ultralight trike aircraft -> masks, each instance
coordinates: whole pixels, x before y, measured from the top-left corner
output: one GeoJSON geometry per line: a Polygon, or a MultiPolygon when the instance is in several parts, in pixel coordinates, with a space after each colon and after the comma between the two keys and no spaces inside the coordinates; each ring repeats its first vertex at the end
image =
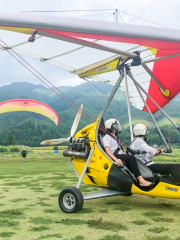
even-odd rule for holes
{"type": "MultiPolygon", "coordinates": [[[[74,137],[81,115],[87,116],[87,113],[83,110],[83,106],[75,108],[78,112],[72,127],[70,137],[66,139],[54,139],[41,142],[45,145],[59,144],[66,141],[70,141],[68,148],[63,154],[67,157],[70,157],[70,162],[79,180],[76,187],[69,187],[62,190],[59,196],[59,204],[62,210],[68,213],[77,212],[82,209],[84,200],[117,195],[129,196],[133,193],[166,198],[180,198],[180,190],[179,183],[170,176],[163,176],[155,174],[138,160],[138,164],[141,174],[145,179],[153,182],[153,187],[150,189],[144,189],[138,185],[138,181],[130,170],[125,166],[120,166],[113,161],[106,153],[102,142],[102,138],[105,133],[104,120],[104,116],[118,88],[123,89],[126,91],[131,138],[133,142],[133,136],[130,107],[130,102],[136,107],[149,113],[156,127],[166,146],[166,152],[170,153],[171,149],[165,140],[157,124],[153,115],[159,109],[177,129],[180,130],[176,123],[167,115],[162,108],[179,93],[180,87],[178,83],[180,76],[179,68],[180,62],[180,31],[176,30],[132,25],[109,22],[103,23],[99,21],[83,20],[72,18],[57,17],[17,13],[6,13],[2,12],[0,15],[0,29],[2,29],[1,42],[1,49],[6,51],[15,56],[20,54],[28,56],[59,67],[68,71],[76,75],[85,80],[90,79],[98,80],[115,86],[96,121],[91,120],[91,124],[80,130],[74,137]],[[86,184],[103,187],[103,190],[83,196],[79,189],[82,182],[86,184]],[[31,34],[27,42],[24,34],[31,34]],[[127,83],[131,78],[131,84],[127,83]],[[137,80],[133,77],[136,75],[137,80]]],[[[138,154],[133,149],[127,148],[127,151],[133,154],[138,154]]],[[[62,92],[63,99],[68,97],[62,92]]]]}

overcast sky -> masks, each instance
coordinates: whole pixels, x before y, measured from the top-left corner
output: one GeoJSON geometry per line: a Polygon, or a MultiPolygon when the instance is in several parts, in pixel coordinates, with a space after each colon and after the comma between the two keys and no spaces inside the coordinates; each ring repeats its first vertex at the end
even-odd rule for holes
{"type": "MultiPolygon", "coordinates": [[[[171,28],[180,29],[180,18],[179,14],[180,6],[180,0],[108,0],[39,0],[0,0],[1,11],[12,11],[16,12],[25,11],[44,11],[81,10],[115,9],[128,13],[171,28]]],[[[9,84],[13,82],[20,82],[25,81],[37,84],[42,84],[39,80],[31,74],[14,59],[5,51],[0,51],[0,86],[9,84]]],[[[57,86],[79,84],[83,81],[77,77],[70,74],[64,70],[36,60],[22,56],[44,76],[50,81],[57,86]],[[76,84],[74,80],[76,77],[76,84]]],[[[104,21],[114,21],[113,10],[109,10],[105,11],[90,12],[86,11],[76,12],[52,13],[38,13],[41,14],[45,14],[69,17],[77,17],[100,20],[106,18],[104,21]],[[96,16],[87,16],[97,14],[96,16]]],[[[126,23],[146,25],[157,26],[157,25],[144,21],[121,12],[122,17],[126,23]]],[[[118,20],[122,23],[120,15],[118,20]]]]}

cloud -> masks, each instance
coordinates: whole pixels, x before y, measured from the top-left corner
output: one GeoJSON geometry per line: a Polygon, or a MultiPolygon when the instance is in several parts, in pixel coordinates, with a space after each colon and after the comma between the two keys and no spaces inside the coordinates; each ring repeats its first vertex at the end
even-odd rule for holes
{"type": "MultiPolygon", "coordinates": [[[[101,9],[116,9],[148,20],[172,28],[180,29],[179,18],[179,10],[180,4],[179,0],[158,0],[135,0],[86,0],[50,0],[33,0],[29,1],[19,0],[0,0],[1,11],[42,11],[65,10],[71,10],[80,9],[84,10],[101,9]]],[[[5,51],[0,51],[0,85],[9,84],[16,81],[26,81],[38,84],[41,82],[22,66],[5,51]]],[[[25,57],[24,58],[44,76],[50,81],[57,86],[64,85],[77,85],[82,82],[82,80],[66,71],[48,64],[42,64],[40,61],[25,57]]],[[[119,22],[122,22],[121,16],[126,23],[148,25],[153,26],[157,26],[157,25],[129,15],[121,12],[120,11],[119,22]]],[[[78,16],[98,14],[104,13],[104,17],[113,12],[108,10],[103,12],[74,12],[56,13],[56,15],[69,17],[74,16],[78,16]]],[[[90,18],[102,19],[103,15],[87,17],[90,18]]],[[[111,15],[111,22],[115,18],[111,15]]],[[[54,13],[49,13],[50,15],[54,15],[54,13]]]]}

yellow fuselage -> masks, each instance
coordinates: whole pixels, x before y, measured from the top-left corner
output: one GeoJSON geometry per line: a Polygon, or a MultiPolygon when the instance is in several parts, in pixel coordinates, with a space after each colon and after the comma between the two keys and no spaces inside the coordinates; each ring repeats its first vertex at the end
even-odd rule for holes
{"type": "MultiPolygon", "coordinates": [[[[89,125],[84,128],[77,133],[75,137],[76,139],[88,135],[90,142],[90,146],[92,150],[94,144],[95,144],[95,148],[89,164],[88,169],[85,174],[83,179],[83,183],[91,185],[94,185],[102,187],[109,187],[108,184],[108,178],[110,170],[113,164],[109,159],[98,146],[96,136],[96,131],[98,123],[98,119],[96,122],[89,125]],[[105,165],[109,167],[104,168],[105,165]]],[[[150,191],[143,191],[136,186],[137,185],[132,184],[131,193],[142,194],[156,197],[169,198],[174,198],[179,199],[180,197],[180,187],[175,185],[170,184],[163,182],[159,182],[155,188],[150,191]]],[[[72,163],[77,171],[80,176],[82,172],[86,163],[87,159],[77,158],[72,158],[72,163]]],[[[128,173],[123,173],[126,174],[128,173]]]]}

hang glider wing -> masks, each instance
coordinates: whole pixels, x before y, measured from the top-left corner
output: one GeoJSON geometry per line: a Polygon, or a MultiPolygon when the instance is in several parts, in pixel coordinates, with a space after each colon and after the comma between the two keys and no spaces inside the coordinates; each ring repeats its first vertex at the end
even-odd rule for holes
{"type": "MultiPolygon", "coordinates": [[[[10,13],[0,13],[0,25],[1,33],[0,42],[2,50],[12,51],[11,49],[17,53],[37,59],[44,63],[48,63],[66,70],[81,77],[87,77],[91,79],[102,81],[114,85],[119,75],[117,68],[121,63],[129,58],[135,58],[137,50],[140,54],[142,64],[131,68],[131,71],[136,80],[161,107],[165,105],[179,93],[180,89],[180,84],[178,84],[180,73],[178,70],[180,66],[180,31],[176,30],[116,23],[96,21],[83,19],[33,15],[34,14],[10,13]]],[[[132,81],[128,78],[130,100],[134,106],[142,110],[147,111],[141,98],[137,90],[132,81]]],[[[159,109],[143,94],[147,104],[153,113],[159,109]]],[[[123,81],[119,89],[124,90],[123,81]]]]}
{"type": "Polygon", "coordinates": [[[47,117],[53,121],[57,126],[59,122],[59,118],[58,115],[52,108],[45,104],[38,101],[33,100],[29,99],[12,99],[14,100],[10,100],[0,103],[0,114],[8,112],[21,111],[25,111],[34,112],[42,115],[47,117]]]}

